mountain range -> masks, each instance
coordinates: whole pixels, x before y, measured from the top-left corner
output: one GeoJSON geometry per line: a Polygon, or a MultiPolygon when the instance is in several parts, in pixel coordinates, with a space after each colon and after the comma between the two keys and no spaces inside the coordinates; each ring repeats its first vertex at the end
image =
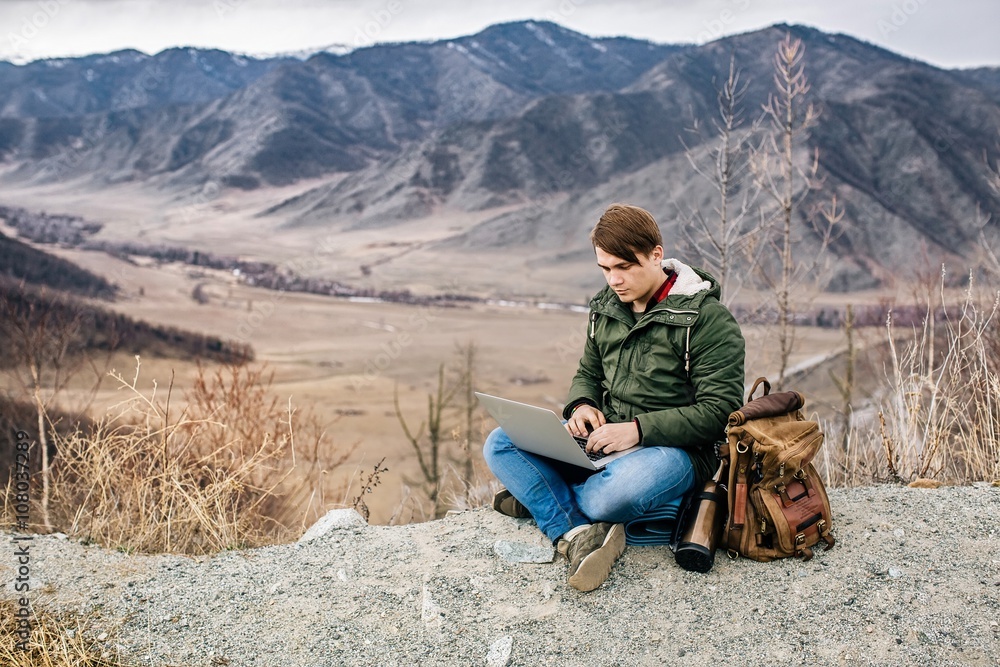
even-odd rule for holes
{"type": "MultiPolygon", "coordinates": [[[[812,204],[836,196],[844,213],[832,249],[836,267],[831,289],[846,290],[891,284],[917,261],[976,261],[984,243],[1000,242],[1000,197],[993,174],[1000,151],[1000,68],[946,71],[849,37],[801,26],[779,25],[701,45],[666,45],[628,38],[592,38],[545,21],[496,24],[475,35],[442,41],[376,45],[341,54],[322,51],[303,61],[292,57],[256,58],[212,50],[172,49],[151,56],[134,51],[0,66],[0,141],[0,184],[31,190],[69,181],[91,193],[132,183],[169,201],[212,185],[237,200],[253,192],[251,215],[276,236],[314,229],[368,241],[376,231],[388,241],[428,220],[459,220],[409,245],[408,270],[455,256],[506,264],[504,271],[538,271],[532,290],[545,294],[538,281],[562,281],[574,291],[597,283],[586,233],[608,202],[630,200],[655,212],[668,242],[680,240],[681,221],[694,210],[711,211],[712,186],[696,174],[689,161],[708,160],[717,138],[718,90],[734,60],[747,87],[741,102],[746,125],[756,118],[774,89],[773,64],[777,44],[787,35],[802,41],[810,90],[804,99],[821,113],[796,155],[803,165],[817,159],[820,188],[808,195],[812,204]]],[[[816,245],[804,204],[795,221],[799,243],[816,245]]],[[[358,262],[343,278],[372,279],[372,263],[358,262]]]]}

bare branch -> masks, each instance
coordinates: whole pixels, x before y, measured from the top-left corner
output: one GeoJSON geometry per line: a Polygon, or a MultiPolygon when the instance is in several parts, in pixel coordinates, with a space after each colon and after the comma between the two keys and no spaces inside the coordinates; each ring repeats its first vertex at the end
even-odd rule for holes
{"type": "Polygon", "coordinates": [[[718,116],[713,122],[716,132],[716,138],[707,150],[708,156],[699,156],[685,143],[685,155],[695,172],[711,185],[716,194],[711,216],[706,216],[700,209],[694,209],[687,216],[681,229],[686,242],[696,256],[719,280],[725,302],[731,303],[749,270],[739,264],[747,257],[742,251],[751,243],[752,237],[762,233],[764,229],[759,225],[748,225],[749,214],[759,193],[759,187],[752,179],[746,178],[753,173],[749,157],[752,152],[751,138],[759,127],[759,120],[745,126],[741,101],[748,87],[735,63],[735,57],[731,56],[727,78],[717,89],[718,116]],[[706,164],[706,157],[712,160],[706,164]]]}

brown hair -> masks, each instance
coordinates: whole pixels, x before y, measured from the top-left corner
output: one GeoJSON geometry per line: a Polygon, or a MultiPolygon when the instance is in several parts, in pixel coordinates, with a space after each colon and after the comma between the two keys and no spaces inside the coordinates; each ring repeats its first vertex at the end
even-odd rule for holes
{"type": "Polygon", "coordinates": [[[649,212],[637,206],[616,203],[609,206],[591,232],[590,239],[593,245],[612,255],[633,263],[638,263],[637,253],[648,256],[657,245],[662,245],[662,238],[660,230],[655,220],[649,212]]]}

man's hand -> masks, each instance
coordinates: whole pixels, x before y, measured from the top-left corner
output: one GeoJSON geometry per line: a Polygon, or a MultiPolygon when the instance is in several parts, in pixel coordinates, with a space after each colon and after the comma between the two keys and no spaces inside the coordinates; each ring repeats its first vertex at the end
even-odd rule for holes
{"type": "Polygon", "coordinates": [[[637,426],[634,422],[608,423],[596,429],[590,434],[586,448],[588,452],[600,452],[607,454],[631,448],[639,443],[639,435],[637,426]]]}
{"type": "Polygon", "coordinates": [[[566,425],[567,430],[573,435],[577,437],[587,437],[589,432],[594,430],[606,424],[606,420],[604,414],[596,408],[584,402],[574,410],[566,425]]]}

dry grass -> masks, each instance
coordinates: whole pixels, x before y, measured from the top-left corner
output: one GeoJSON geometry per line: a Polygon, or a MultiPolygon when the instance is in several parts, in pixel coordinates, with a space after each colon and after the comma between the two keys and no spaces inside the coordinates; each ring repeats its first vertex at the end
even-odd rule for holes
{"type": "Polygon", "coordinates": [[[472,480],[467,479],[456,470],[453,466],[449,466],[448,475],[452,478],[453,482],[443,494],[443,498],[450,509],[465,511],[491,505],[494,496],[503,486],[489,470],[484,461],[477,461],[472,480]]]}
{"type": "Polygon", "coordinates": [[[858,408],[843,448],[827,445],[821,462],[830,484],[851,486],[886,481],[908,483],[922,478],[955,483],[1000,479],[1000,333],[997,318],[1000,307],[1000,292],[985,295],[970,287],[958,303],[941,289],[939,295],[926,301],[926,318],[907,343],[902,343],[890,317],[886,324],[885,382],[866,407],[858,408]]]}
{"type": "Polygon", "coordinates": [[[52,519],[56,527],[64,533],[128,551],[200,554],[285,541],[300,533],[308,523],[327,510],[321,490],[324,471],[340,465],[349,453],[328,445],[323,427],[308,414],[300,414],[269,394],[270,380],[263,369],[238,364],[210,371],[200,367],[193,389],[187,394],[183,409],[171,404],[171,390],[145,393],[139,388],[139,359],[132,379],[111,373],[127,397],[91,429],[56,438],[57,456],[53,470],[52,519]]]}
{"type": "Polygon", "coordinates": [[[15,614],[21,608],[12,600],[0,600],[0,663],[6,667],[123,667],[130,664],[119,656],[108,641],[108,635],[93,627],[93,619],[70,614],[57,615],[35,611],[30,620],[30,636],[24,637],[18,633],[25,628],[19,624],[15,614]]]}

